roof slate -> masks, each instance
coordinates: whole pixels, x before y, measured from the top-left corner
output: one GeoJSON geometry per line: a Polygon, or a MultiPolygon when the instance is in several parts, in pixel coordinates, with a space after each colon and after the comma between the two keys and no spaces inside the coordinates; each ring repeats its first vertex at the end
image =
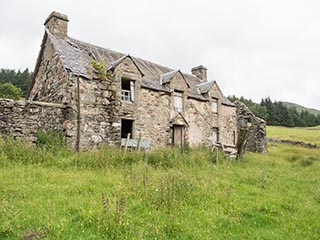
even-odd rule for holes
{"type": "MultiPolygon", "coordinates": [[[[46,30],[46,33],[50,39],[60,57],[61,60],[65,68],[75,74],[88,79],[91,79],[88,69],[90,67],[90,63],[92,59],[99,61],[104,60],[106,65],[106,69],[113,69],[127,57],[130,57],[134,62],[143,75],[141,85],[143,87],[155,90],[167,92],[171,90],[166,86],[159,83],[161,78],[164,83],[173,76],[170,75],[175,74],[180,70],[174,70],[139,58],[124,54],[108,49],[92,45],[69,37],[65,39],[56,37],[46,30]]],[[[202,80],[195,76],[190,74],[186,74],[181,72],[190,88],[189,89],[189,97],[204,101],[208,101],[209,99],[201,94],[205,90],[198,90],[197,86],[205,85],[208,89],[211,82],[205,83],[202,80]]],[[[229,106],[236,106],[224,97],[222,103],[229,106]]]]}

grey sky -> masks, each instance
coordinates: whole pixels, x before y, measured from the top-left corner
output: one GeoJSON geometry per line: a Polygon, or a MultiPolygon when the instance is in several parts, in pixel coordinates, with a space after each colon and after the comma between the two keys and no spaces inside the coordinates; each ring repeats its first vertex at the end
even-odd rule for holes
{"type": "Polygon", "coordinates": [[[121,0],[113,1],[93,0],[89,1],[51,0],[11,0],[2,2],[0,6],[0,68],[29,69],[33,70],[39,50],[44,30],[43,23],[47,16],[54,10],[69,15],[69,36],[97,45],[146,59],[163,65],[189,73],[191,68],[201,64],[207,66],[209,80],[217,80],[225,95],[245,96],[259,102],[261,98],[269,96],[275,100],[285,100],[320,109],[320,69],[319,65],[320,53],[320,2],[316,0],[223,0],[163,0],[159,1],[149,0],[121,0]]]}

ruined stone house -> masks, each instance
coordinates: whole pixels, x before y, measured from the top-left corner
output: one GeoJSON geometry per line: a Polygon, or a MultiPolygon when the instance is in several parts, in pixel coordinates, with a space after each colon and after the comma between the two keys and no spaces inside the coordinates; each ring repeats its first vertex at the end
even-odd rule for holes
{"type": "Polygon", "coordinates": [[[34,141],[36,132],[40,129],[53,129],[64,132],[69,146],[76,149],[91,149],[103,144],[120,145],[122,140],[130,134],[132,139],[137,139],[141,135],[146,144],[155,147],[174,145],[181,146],[187,145],[192,146],[202,145],[211,146],[219,142],[229,151],[235,151],[237,131],[236,106],[225,97],[216,81],[207,81],[207,69],[202,65],[193,68],[189,74],[135,57],[110,50],[77,40],[68,36],[68,17],[54,11],[45,21],[45,31],[36,65],[32,84],[26,101],[0,100],[1,113],[0,118],[0,129],[16,137],[34,141]],[[92,60],[103,63],[106,71],[102,72],[93,67],[92,60]]]}

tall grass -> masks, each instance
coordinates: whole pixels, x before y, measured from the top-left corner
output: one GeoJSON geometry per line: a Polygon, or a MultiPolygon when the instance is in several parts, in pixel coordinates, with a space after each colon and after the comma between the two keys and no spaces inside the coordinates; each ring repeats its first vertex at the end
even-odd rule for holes
{"type": "Polygon", "coordinates": [[[119,149],[105,146],[96,151],[75,153],[64,148],[52,148],[30,145],[10,139],[2,139],[0,143],[0,182],[0,239],[21,239],[25,236],[32,235],[46,239],[319,239],[320,191],[319,185],[320,155],[319,149],[311,149],[273,144],[269,146],[269,153],[265,155],[248,153],[242,161],[238,161],[226,158],[221,154],[216,165],[216,155],[205,148],[189,149],[182,151],[178,149],[160,149],[148,152],[124,152],[119,149]]]}
{"type": "MultiPolygon", "coordinates": [[[[8,165],[12,163],[35,164],[42,164],[45,166],[53,166],[61,168],[74,167],[85,169],[106,169],[112,167],[126,167],[142,162],[154,167],[167,169],[171,168],[200,166],[204,166],[217,162],[217,156],[211,152],[208,148],[200,147],[195,149],[181,150],[177,148],[164,148],[146,152],[129,151],[125,152],[121,149],[114,147],[102,146],[97,150],[77,153],[69,150],[65,147],[63,138],[51,132],[46,133],[41,132],[35,145],[29,144],[19,140],[15,140],[9,137],[0,139],[0,166],[8,165]]],[[[224,155],[221,152],[218,156],[221,162],[225,159],[224,155]]]]}

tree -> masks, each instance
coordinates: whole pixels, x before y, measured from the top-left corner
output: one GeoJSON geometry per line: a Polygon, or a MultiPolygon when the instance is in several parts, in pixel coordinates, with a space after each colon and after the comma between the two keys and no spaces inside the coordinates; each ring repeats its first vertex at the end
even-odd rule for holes
{"type": "Polygon", "coordinates": [[[0,72],[0,83],[4,84],[5,83],[10,83],[15,86],[21,89],[23,97],[24,95],[25,97],[29,89],[32,79],[32,73],[30,73],[27,67],[22,73],[19,69],[17,73],[16,70],[8,69],[1,69],[0,72]]]}
{"type": "Polygon", "coordinates": [[[3,83],[5,84],[0,83],[0,98],[7,98],[16,100],[21,98],[22,94],[22,93],[21,89],[14,86],[13,84],[9,83],[3,83]]]}
{"type": "Polygon", "coordinates": [[[247,105],[250,110],[257,116],[267,121],[267,125],[272,125],[292,127],[308,127],[313,126],[320,125],[320,115],[315,115],[303,109],[300,113],[295,107],[288,107],[281,102],[276,102],[278,101],[273,102],[270,97],[262,98],[260,104],[254,102],[250,99],[247,99],[243,97],[237,98],[235,95],[227,97],[232,101],[238,100],[242,102],[247,105]]]}

